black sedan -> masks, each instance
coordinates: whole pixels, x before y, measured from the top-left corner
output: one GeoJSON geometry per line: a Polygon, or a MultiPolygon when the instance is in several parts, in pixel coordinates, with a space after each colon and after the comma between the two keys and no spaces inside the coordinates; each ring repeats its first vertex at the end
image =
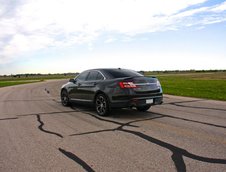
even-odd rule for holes
{"type": "Polygon", "coordinates": [[[139,111],[147,111],[152,105],[161,104],[163,101],[163,95],[161,86],[159,80],[155,77],[145,77],[141,74],[132,70],[117,68],[112,69],[95,69],[87,70],[81,73],[74,79],[70,79],[69,82],[62,86],[60,96],[61,94],[61,101],[64,106],[69,106],[71,102],[82,103],[94,105],[96,110],[99,115],[103,116],[107,115],[109,111],[113,108],[128,108],[135,107],[139,111]]]}

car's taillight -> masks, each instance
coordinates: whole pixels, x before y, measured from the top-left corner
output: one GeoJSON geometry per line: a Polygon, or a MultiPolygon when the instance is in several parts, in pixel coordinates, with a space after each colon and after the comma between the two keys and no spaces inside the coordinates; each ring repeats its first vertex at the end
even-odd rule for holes
{"type": "Polygon", "coordinates": [[[137,88],[137,86],[132,82],[119,82],[120,87],[123,88],[137,88]]]}

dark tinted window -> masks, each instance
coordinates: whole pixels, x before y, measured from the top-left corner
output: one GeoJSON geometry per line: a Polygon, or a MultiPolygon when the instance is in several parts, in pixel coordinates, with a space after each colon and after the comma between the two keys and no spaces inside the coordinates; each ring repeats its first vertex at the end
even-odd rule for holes
{"type": "Polygon", "coordinates": [[[76,80],[83,81],[87,78],[88,72],[86,71],[84,72],[82,72],[76,79],[76,80]]]}
{"type": "Polygon", "coordinates": [[[136,72],[131,70],[119,69],[106,69],[106,72],[112,76],[114,78],[120,78],[129,77],[140,76],[144,76],[136,72]]]}
{"type": "Polygon", "coordinates": [[[98,80],[103,80],[104,79],[102,75],[97,71],[93,71],[89,72],[89,74],[87,80],[87,81],[98,80]]]}

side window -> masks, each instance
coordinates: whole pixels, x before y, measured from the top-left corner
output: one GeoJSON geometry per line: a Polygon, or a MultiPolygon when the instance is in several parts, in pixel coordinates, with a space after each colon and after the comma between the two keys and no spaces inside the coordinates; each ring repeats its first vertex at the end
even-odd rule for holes
{"type": "Polygon", "coordinates": [[[90,71],[88,76],[87,81],[91,81],[96,80],[98,72],[96,71],[90,71]]]}
{"type": "Polygon", "coordinates": [[[104,77],[98,72],[96,79],[97,80],[104,80],[104,77]]]}
{"type": "Polygon", "coordinates": [[[81,81],[85,81],[87,77],[88,73],[89,72],[84,72],[82,73],[75,79],[81,81]]]}
{"type": "Polygon", "coordinates": [[[102,75],[97,71],[90,71],[88,76],[86,80],[89,81],[102,80],[104,79],[102,75]]]}

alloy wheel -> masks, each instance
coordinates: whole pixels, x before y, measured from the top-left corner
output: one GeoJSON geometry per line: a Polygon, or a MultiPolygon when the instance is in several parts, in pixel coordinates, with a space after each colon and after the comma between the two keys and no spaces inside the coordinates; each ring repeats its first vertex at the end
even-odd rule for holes
{"type": "Polygon", "coordinates": [[[99,115],[104,116],[107,114],[108,110],[108,104],[107,100],[104,95],[100,94],[99,94],[96,99],[95,103],[96,107],[96,110],[99,115]]]}
{"type": "Polygon", "coordinates": [[[67,106],[69,105],[69,100],[67,92],[64,90],[63,90],[61,94],[61,101],[62,105],[67,106]]]}

